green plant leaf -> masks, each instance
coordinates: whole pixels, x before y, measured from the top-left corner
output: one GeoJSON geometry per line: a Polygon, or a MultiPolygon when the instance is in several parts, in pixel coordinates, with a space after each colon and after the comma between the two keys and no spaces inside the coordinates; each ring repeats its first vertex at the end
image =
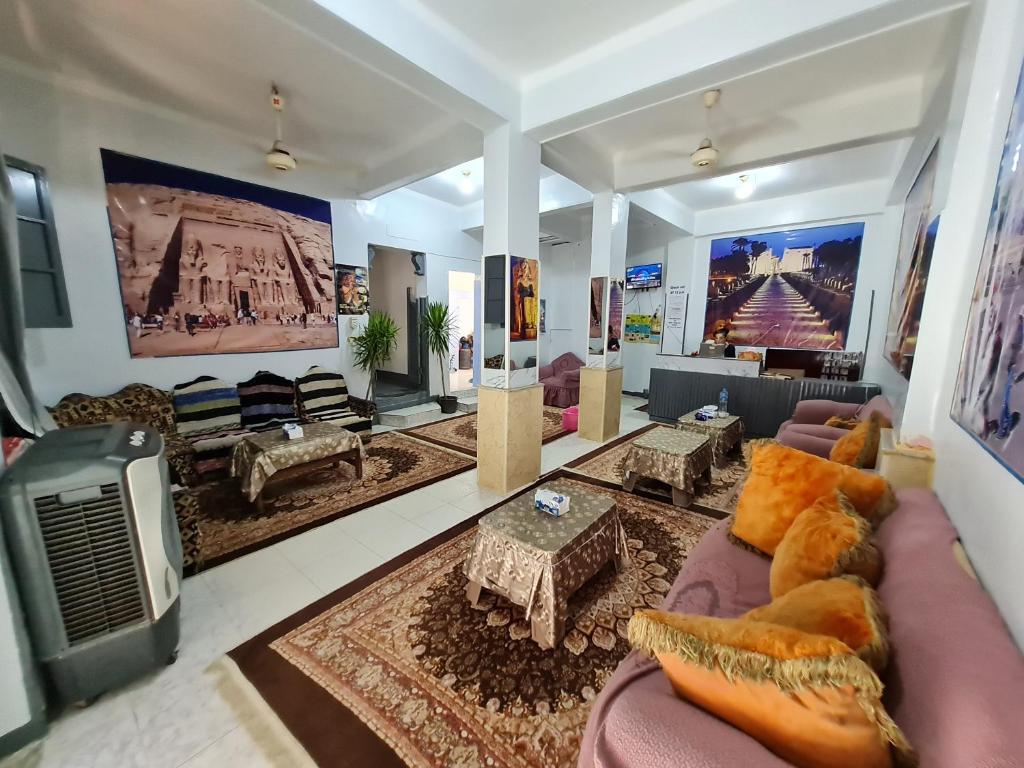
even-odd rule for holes
{"type": "Polygon", "coordinates": [[[389,360],[397,345],[397,336],[400,329],[387,312],[375,310],[370,313],[367,324],[360,335],[352,338],[354,348],[353,361],[358,368],[369,373],[370,381],[367,392],[368,399],[373,387],[376,370],[389,360]]]}
{"type": "Polygon", "coordinates": [[[452,342],[457,332],[455,327],[456,317],[447,304],[438,301],[428,303],[426,310],[420,321],[422,334],[429,351],[438,358],[441,370],[442,392],[446,397],[448,372],[446,368],[446,363],[449,356],[452,342]]]}

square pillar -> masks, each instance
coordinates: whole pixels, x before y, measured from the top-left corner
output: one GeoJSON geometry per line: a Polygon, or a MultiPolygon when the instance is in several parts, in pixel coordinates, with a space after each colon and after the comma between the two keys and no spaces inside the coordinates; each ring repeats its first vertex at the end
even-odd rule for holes
{"type": "Polygon", "coordinates": [[[623,370],[621,366],[614,368],[585,368],[581,370],[580,389],[580,404],[578,433],[581,438],[602,443],[618,435],[620,423],[623,370]]]}
{"type": "Polygon", "coordinates": [[[603,442],[618,433],[622,389],[621,352],[623,328],[625,260],[628,230],[629,200],[623,195],[606,191],[594,194],[591,266],[591,280],[589,288],[588,352],[586,369],[581,374],[581,389],[579,435],[585,439],[603,442]],[[583,395],[590,379],[590,396],[583,395]],[[593,372],[602,372],[611,375],[595,376],[593,372]]]}
{"type": "Polygon", "coordinates": [[[483,363],[478,392],[478,482],[482,486],[502,493],[535,480],[540,474],[542,389],[538,384],[540,273],[539,252],[539,209],[540,145],[507,124],[484,136],[484,212],[483,263],[481,287],[482,320],[481,345],[483,363]]]}
{"type": "Polygon", "coordinates": [[[540,384],[528,387],[511,389],[482,387],[478,390],[478,425],[477,442],[478,486],[503,495],[535,480],[540,476],[541,459],[543,388],[540,384]]]}

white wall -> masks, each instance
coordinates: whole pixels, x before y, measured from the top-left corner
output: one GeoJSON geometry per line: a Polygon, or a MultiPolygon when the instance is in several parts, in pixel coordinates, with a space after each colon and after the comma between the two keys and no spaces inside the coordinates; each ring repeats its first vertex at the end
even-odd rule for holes
{"type": "MultiPolygon", "coordinates": [[[[299,170],[284,175],[264,167],[258,149],[233,134],[167,112],[79,93],[25,71],[0,67],[0,133],[6,153],[42,166],[47,170],[72,314],[73,328],[29,330],[26,335],[28,362],[37,395],[49,405],[71,390],[103,395],[136,381],[166,388],[204,373],[237,382],[264,368],[293,378],[314,363],[343,370],[354,393],[365,391],[366,377],[352,368],[347,336],[358,332],[342,320],[340,349],[131,360],[127,348],[107,216],[99,147],[106,148],[306,194],[323,195],[322,179],[299,170]]],[[[368,242],[427,252],[428,289],[432,297],[447,300],[447,269],[451,263],[476,272],[481,245],[458,228],[459,209],[410,191],[401,190],[371,201],[332,200],[335,258],[338,262],[365,266],[368,242]]],[[[440,373],[431,371],[433,391],[440,391],[440,373]]]]}
{"type": "Polygon", "coordinates": [[[390,360],[383,366],[381,370],[407,374],[409,369],[409,349],[407,321],[408,293],[411,288],[416,296],[417,278],[410,259],[411,255],[409,251],[381,247],[376,249],[373,262],[369,272],[369,284],[373,309],[387,312],[399,327],[396,340],[397,344],[390,360]]]}
{"type": "Polygon", "coordinates": [[[567,352],[572,352],[582,360],[586,361],[589,283],[591,248],[590,238],[585,238],[574,242],[550,247],[550,255],[542,269],[541,292],[546,301],[546,338],[542,344],[541,364],[545,364],[567,352]]]}
{"type": "Polygon", "coordinates": [[[933,439],[937,457],[935,488],[956,526],[982,582],[994,598],[1019,646],[1024,647],[1024,558],[1024,486],[949,417],[971,301],[990,212],[995,181],[1014,91],[1024,55],[1024,9],[1017,0],[988,0],[971,6],[957,80],[965,86],[956,90],[944,126],[946,151],[940,154],[940,175],[948,171],[949,183],[930,270],[912,381],[908,393],[903,425],[904,434],[926,434],[933,439]]]}

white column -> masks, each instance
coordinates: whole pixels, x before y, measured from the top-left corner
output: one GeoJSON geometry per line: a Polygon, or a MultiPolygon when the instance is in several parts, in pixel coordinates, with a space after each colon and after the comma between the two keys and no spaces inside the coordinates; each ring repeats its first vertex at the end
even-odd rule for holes
{"type": "Polygon", "coordinates": [[[623,317],[622,312],[629,209],[629,198],[621,194],[606,191],[593,194],[592,250],[591,259],[591,303],[597,300],[598,288],[593,281],[603,279],[603,284],[600,288],[601,322],[599,326],[593,325],[593,317],[588,319],[588,349],[587,366],[593,368],[612,368],[621,366],[621,353],[623,317]],[[611,329],[616,336],[618,349],[609,349],[609,327],[614,319],[617,327],[611,329]],[[616,318],[612,318],[612,303],[617,305],[616,318]]]}
{"type": "Polygon", "coordinates": [[[540,147],[536,142],[520,133],[512,126],[505,125],[484,137],[484,224],[482,285],[483,321],[482,359],[503,355],[502,366],[482,368],[479,395],[477,455],[478,485],[503,494],[534,481],[540,475],[543,410],[542,388],[538,383],[540,273],[539,252],[539,197],[540,147]]]}
{"type": "Polygon", "coordinates": [[[481,378],[482,386],[509,388],[527,386],[537,383],[537,366],[524,367],[531,356],[536,361],[538,354],[537,329],[532,328],[515,339],[509,338],[515,324],[524,322],[524,317],[512,318],[514,309],[522,316],[523,304],[517,305],[512,282],[513,258],[530,260],[536,284],[533,302],[539,306],[539,203],[540,145],[507,124],[484,136],[484,228],[483,245],[484,263],[482,284],[484,311],[482,355],[484,359],[504,354],[503,368],[483,368],[481,378]],[[488,298],[493,299],[500,291],[504,297],[503,323],[487,322],[488,298]],[[501,257],[504,261],[502,282],[496,279],[494,269],[488,270],[488,257],[501,257]],[[510,370],[510,361],[516,362],[516,370],[510,370]]]}

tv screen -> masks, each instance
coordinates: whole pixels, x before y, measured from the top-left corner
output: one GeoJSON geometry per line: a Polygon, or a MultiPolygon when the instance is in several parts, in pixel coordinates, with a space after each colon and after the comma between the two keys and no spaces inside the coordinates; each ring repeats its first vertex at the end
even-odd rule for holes
{"type": "Polygon", "coordinates": [[[662,282],[662,263],[651,264],[629,267],[626,270],[626,289],[652,288],[657,288],[661,286],[662,282]]]}

